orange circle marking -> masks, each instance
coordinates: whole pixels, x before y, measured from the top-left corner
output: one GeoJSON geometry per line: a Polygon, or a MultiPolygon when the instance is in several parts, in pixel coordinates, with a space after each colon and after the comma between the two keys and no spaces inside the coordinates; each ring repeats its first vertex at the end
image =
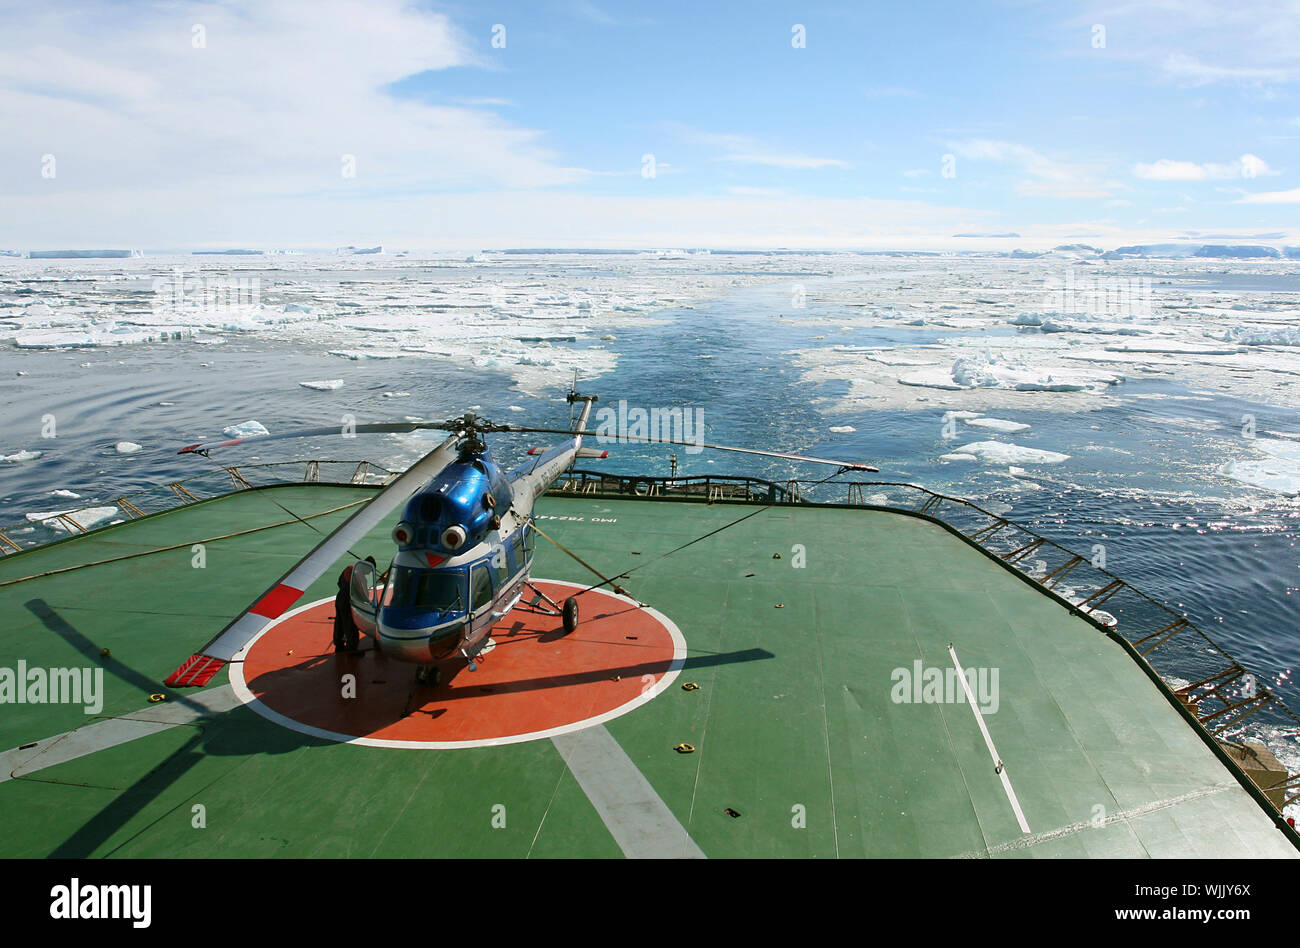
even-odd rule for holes
{"type": "MultiPolygon", "coordinates": [[[[580,621],[574,632],[564,636],[561,618],[513,609],[489,633],[496,646],[476,658],[477,671],[470,671],[464,658],[443,662],[440,685],[415,685],[415,666],[377,653],[373,638],[361,635],[361,655],[334,654],[332,644],[333,598],[309,604],[282,616],[248,646],[243,661],[230,665],[231,684],[237,694],[259,714],[300,732],[336,740],[386,747],[445,748],[498,745],[554,736],[610,720],[646,702],[672,684],[685,660],[686,646],[678,628],[662,614],[608,591],[592,590],[577,595],[580,621]],[[347,697],[346,675],[353,675],[355,697],[347,697]]],[[[547,596],[559,603],[583,587],[561,582],[534,580],[547,596]]]]}

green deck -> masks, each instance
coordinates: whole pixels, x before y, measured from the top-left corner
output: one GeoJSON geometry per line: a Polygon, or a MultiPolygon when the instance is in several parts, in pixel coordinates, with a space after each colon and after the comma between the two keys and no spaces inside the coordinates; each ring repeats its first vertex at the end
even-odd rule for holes
{"type": "MultiPolygon", "coordinates": [[[[1287,838],[1120,645],[937,524],[882,510],[777,506],[660,561],[654,557],[751,512],[753,506],[549,496],[538,507],[541,528],[608,575],[647,563],[625,582],[631,592],[674,620],[688,641],[690,658],[680,680],[700,683],[696,692],[677,687],[605,725],[695,843],[708,857],[1253,857],[1297,855],[1287,838]],[[1032,832],[1022,833],[968,703],[894,703],[894,668],[950,667],[949,642],[965,667],[998,669],[999,709],[985,718],[1032,832]],[[698,747],[693,755],[672,751],[683,740],[698,747]],[[796,568],[795,545],[806,549],[806,567],[796,568]]],[[[0,750],[39,741],[37,748],[4,754],[0,807],[9,816],[0,847],[3,856],[252,857],[618,857],[621,847],[551,740],[466,750],[398,750],[330,743],[283,729],[243,707],[35,770],[22,763],[56,745],[46,739],[96,721],[76,705],[0,705],[0,750]],[[196,803],[206,810],[206,828],[191,826],[196,803]],[[506,828],[492,825],[497,804],[505,806],[506,828]]],[[[0,587],[0,667],[104,666],[107,697],[100,718],[177,706],[178,694],[157,706],[147,701],[165,676],[312,546],[319,536],[271,502],[304,516],[364,499],[370,488],[300,485],[241,492],[0,560],[0,581],[168,545],[178,549],[0,587]],[[193,569],[191,544],[206,540],[206,568],[193,569]],[[286,521],[278,527],[220,541],[213,537],[286,521]]],[[[587,582],[583,568],[542,540],[533,572],[537,577],[587,582]]],[[[387,526],[353,549],[379,554],[390,548],[387,526]]],[[[310,590],[306,601],[334,593],[332,573],[310,590]]],[[[325,532],[347,515],[336,511],[311,522],[325,532]]]]}

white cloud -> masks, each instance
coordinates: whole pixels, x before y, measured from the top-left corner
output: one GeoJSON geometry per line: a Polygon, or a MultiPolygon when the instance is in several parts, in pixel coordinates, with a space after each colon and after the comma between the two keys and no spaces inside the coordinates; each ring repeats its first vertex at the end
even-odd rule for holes
{"type": "Polygon", "coordinates": [[[1178,161],[1167,159],[1161,159],[1153,163],[1149,164],[1138,163],[1134,168],[1134,174],[1139,177],[1151,180],[1174,180],[1178,181],[1195,180],[1204,180],[1208,175],[1206,169],[1202,166],[1192,162],[1178,161]]]}
{"type": "Polygon", "coordinates": [[[1200,164],[1194,162],[1160,159],[1152,163],[1139,163],[1134,166],[1133,173],[1140,178],[1159,181],[1196,181],[1213,179],[1251,178],[1261,175],[1275,175],[1281,173],[1268,166],[1267,162],[1257,156],[1248,153],[1241,156],[1237,162],[1229,164],[1206,163],[1200,164]]]}
{"type": "Polygon", "coordinates": [[[423,103],[391,96],[385,87],[418,73],[475,64],[477,55],[446,17],[394,0],[235,0],[229,3],[184,2],[173,6],[118,4],[110,8],[33,5],[7,8],[0,45],[0,192],[33,194],[184,185],[190,202],[219,206],[232,195],[315,194],[344,199],[401,188],[551,186],[583,179],[584,171],[564,166],[541,142],[541,132],[518,127],[483,109],[423,103]],[[39,157],[49,153],[57,158],[57,178],[41,179],[39,157]],[[356,176],[343,177],[344,155],[355,156],[356,176]],[[203,26],[203,46],[194,46],[195,24],[203,26]]]}
{"type": "Polygon", "coordinates": [[[1241,198],[1238,203],[1271,204],[1294,203],[1300,203],[1300,188],[1289,190],[1249,194],[1241,198]]]}
{"type": "MultiPolygon", "coordinates": [[[[192,242],[211,246],[304,247],[336,246],[339,242],[402,248],[465,249],[530,246],[737,246],[877,247],[904,246],[963,229],[987,229],[989,212],[906,200],[741,194],[664,195],[650,181],[645,196],[623,197],[544,189],[412,194],[402,193],[347,205],[343,219],[337,202],[282,196],[235,195],[219,220],[205,219],[192,242]]],[[[181,188],[109,191],[97,196],[95,214],[86,218],[82,200],[68,192],[56,198],[28,197],[9,203],[18,219],[34,219],[41,231],[36,246],[91,246],[120,240],[120,221],[129,219],[139,246],[163,249],[173,246],[177,217],[189,214],[191,196],[181,188]],[[62,222],[75,220],[74,240],[62,222]]],[[[3,225],[0,221],[0,246],[4,246],[3,225]]]]}
{"type": "Polygon", "coordinates": [[[1061,198],[1093,199],[1111,196],[1113,186],[1098,179],[1101,168],[1093,164],[1062,162],[1043,155],[1026,146],[1010,142],[976,139],[948,143],[954,153],[964,158],[990,161],[1017,166],[1024,176],[1016,185],[1017,193],[1026,196],[1061,198]]]}
{"type": "Polygon", "coordinates": [[[1110,38],[1105,57],[1128,61],[1162,82],[1193,88],[1214,85],[1234,85],[1250,92],[1252,97],[1273,95],[1269,86],[1300,80],[1300,50],[1295,41],[1300,32],[1300,4],[1292,0],[1147,0],[1115,4],[1114,0],[1083,0],[1069,6],[1068,29],[1061,32],[1071,38],[1090,29],[1092,24],[1104,24],[1110,38]]]}
{"type": "Polygon", "coordinates": [[[1297,73],[1292,69],[1276,67],[1238,66],[1219,66],[1207,64],[1192,56],[1180,53],[1167,55],[1162,64],[1162,69],[1167,75],[1188,85],[1198,86],[1219,82],[1260,83],[1279,83],[1295,80],[1297,73]]]}

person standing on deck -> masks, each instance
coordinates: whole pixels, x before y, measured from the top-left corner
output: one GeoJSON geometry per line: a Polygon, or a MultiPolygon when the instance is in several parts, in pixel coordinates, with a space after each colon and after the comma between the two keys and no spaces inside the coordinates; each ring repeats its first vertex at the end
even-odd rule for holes
{"type": "MultiPolygon", "coordinates": [[[[340,574],[338,581],[338,592],[336,596],[333,632],[333,644],[336,652],[344,651],[350,653],[358,652],[358,641],[359,631],[353,618],[350,605],[350,588],[353,566],[349,565],[340,574]]],[[[374,568],[377,564],[373,557],[368,556],[365,560],[374,568]]]]}

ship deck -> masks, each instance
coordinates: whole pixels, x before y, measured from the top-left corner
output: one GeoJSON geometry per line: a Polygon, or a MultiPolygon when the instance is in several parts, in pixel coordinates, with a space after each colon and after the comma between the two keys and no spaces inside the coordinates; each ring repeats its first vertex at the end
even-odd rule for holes
{"type": "MultiPolygon", "coordinates": [[[[75,703],[0,704],[0,798],[8,823],[0,854],[11,857],[1295,857],[1296,849],[1159,686],[1118,641],[974,545],[928,518],[888,510],[548,495],[538,501],[539,527],[607,577],[633,570],[620,584],[679,629],[686,655],[667,669],[638,655],[640,640],[614,634],[603,666],[572,676],[559,666],[512,689],[512,650],[498,647],[479,672],[460,671],[437,691],[416,693],[414,713],[447,726],[492,704],[494,688],[554,707],[571,703],[576,726],[527,740],[467,747],[383,746],[322,736],[268,719],[233,693],[225,670],[203,691],[164,689],[162,679],[261,593],[374,488],[302,484],[246,490],[93,532],[0,560],[1,666],[104,669],[104,701],[96,715],[75,703]],[[586,705],[589,688],[615,678],[664,682],[660,692],[595,721],[586,705]],[[985,690],[978,716],[948,674],[954,655],[985,690]]],[[[338,679],[352,672],[361,685],[412,675],[413,669],[372,654],[335,658],[306,631],[298,658],[338,679]]],[[[580,563],[540,540],[532,574],[555,582],[598,583],[580,563]]],[[[383,559],[391,548],[388,524],[353,549],[383,559]]],[[[335,571],[309,589],[303,603],[333,598],[335,571]]],[[[571,648],[542,634],[536,649],[571,648]]]]}

